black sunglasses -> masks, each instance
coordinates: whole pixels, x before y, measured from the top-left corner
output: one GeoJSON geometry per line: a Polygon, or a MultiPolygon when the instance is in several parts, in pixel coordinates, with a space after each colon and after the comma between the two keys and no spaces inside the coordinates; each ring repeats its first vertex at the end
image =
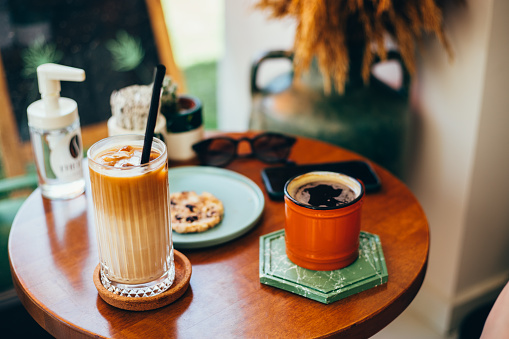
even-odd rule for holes
{"type": "Polygon", "coordinates": [[[225,136],[214,137],[200,141],[192,146],[202,165],[221,166],[225,166],[238,157],[255,157],[260,160],[267,163],[275,163],[286,162],[292,146],[296,142],[296,138],[273,132],[268,132],[257,135],[253,138],[244,137],[239,139],[235,139],[225,136]],[[250,154],[242,155],[237,154],[238,144],[243,141],[248,141],[252,151],[250,154]]]}

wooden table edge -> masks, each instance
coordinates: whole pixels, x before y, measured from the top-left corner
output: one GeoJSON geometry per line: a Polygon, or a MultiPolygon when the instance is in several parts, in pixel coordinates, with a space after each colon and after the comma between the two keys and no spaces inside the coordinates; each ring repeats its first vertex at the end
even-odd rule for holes
{"type": "MultiPolygon", "coordinates": [[[[71,325],[65,320],[54,314],[43,305],[31,296],[31,295],[23,285],[15,272],[9,259],[11,273],[14,287],[21,302],[24,307],[30,315],[38,324],[51,335],[57,338],[90,338],[89,332],[76,325],[71,325]],[[59,326],[46,326],[47,323],[46,318],[51,318],[55,323],[66,326],[65,327],[59,326]],[[64,328],[69,332],[59,331],[56,329],[62,329],[64,328]]],[[[95,337],[106,338],[102,336],[95,333],[95,337]]]]}

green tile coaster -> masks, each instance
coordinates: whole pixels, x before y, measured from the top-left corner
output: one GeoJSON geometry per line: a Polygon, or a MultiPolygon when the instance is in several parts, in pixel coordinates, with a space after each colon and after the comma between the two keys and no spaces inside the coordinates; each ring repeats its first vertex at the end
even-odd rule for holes
{"type": "Polygon", "coordinates": [[[352,264],[342,269],[331,271],[313,271],[298,266],[290,261],[286,255],[285,248],[285,238],[284,229],[260,237],[260,283],[276,287],[323,303],[328,304],[387,282],[388,274],[380,240],[377,235],[364,232],[360,234],[359,258],[352,264]]]}

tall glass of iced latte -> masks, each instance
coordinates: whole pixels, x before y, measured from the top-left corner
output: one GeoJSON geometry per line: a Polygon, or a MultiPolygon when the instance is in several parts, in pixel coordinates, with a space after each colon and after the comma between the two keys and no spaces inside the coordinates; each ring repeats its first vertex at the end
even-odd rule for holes
{"type": "Polygon", "coordinates": [[[175,274],[173,259],[173,248],[169,212],[169,192],[167,154],[165,143],[158,139],[153,139],[150,161],[146,164],[140,165],[144,136],[140,135],[121,135],[107,138],[96,143],[88,150],[88,159],[96,229],[99,252],[101,281],[104,287],[110,291],[119,295],[136,297],[151,296],[161,293],[168,289],[173,282],[175,274]]]}

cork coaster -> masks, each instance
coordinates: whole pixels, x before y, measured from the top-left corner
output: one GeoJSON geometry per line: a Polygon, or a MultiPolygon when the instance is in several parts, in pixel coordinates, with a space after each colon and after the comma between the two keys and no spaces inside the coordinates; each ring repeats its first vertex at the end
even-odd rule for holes
{"type": "Polygon", "coordinates": [[[95,285],[101,298],[107,303],[118,308],[131,311],[144,311],[156,309],[170,304],[180,298],[188,288],[192,271],[192,267],[190,262],[187,257],[177,250],[174,250],[175,278],[171,287],[166,291],[157,295],[149,297],[130,297],[120,296],[109,291],[102,285],[100,278],[100,263],[95,269],[93,279],[95,285]]]}

